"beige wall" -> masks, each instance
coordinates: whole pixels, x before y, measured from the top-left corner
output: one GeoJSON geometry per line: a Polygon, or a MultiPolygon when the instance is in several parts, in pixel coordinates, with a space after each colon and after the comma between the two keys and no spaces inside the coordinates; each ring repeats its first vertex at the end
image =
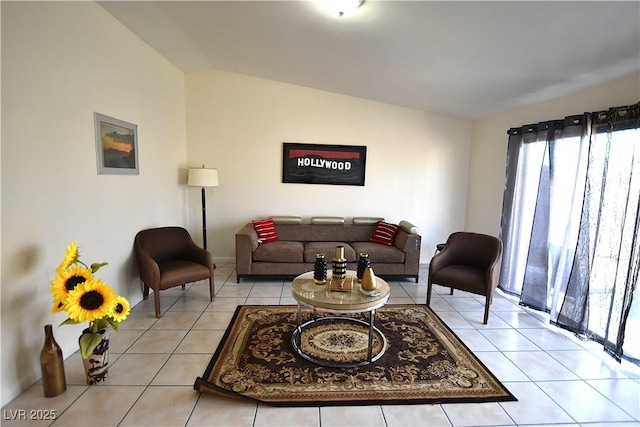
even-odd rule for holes
{"type": "Polygon", "coordinates": [[[184,75],[93,2],[2,2],[2,172],[1,383],[3,405],[40,377],[39,353],[44,341],[43,325],[50,323],[66,357],[76,351],[81,325],[56,328],[64,318],[63,314],[52,315],[49,283],[69,241],[78,240],[86,262],[105,261],[110,263],[98,275],[133,303],[140,301],[141,294],[132,257],[133,237],[138,230],[160,224],[186,224],[187,192],[183,184],[186,161],[184,106],[184,75]],[[140,173],[136,176],[97,175],[93,117],[94,111],[138,124],[140,173]]]}
{"type": "Polygon", "coordinates": [[[640,101],[640,74],[634,74],[600,86],[531,106],[519,108],[491,118],[474,122],[473,127],[473,142],[471,148],[471,160],[469,170],[469,186],[467,200],[465,228],[469,231],[477,231],[499,236],[505,172],[507,142],[508,138],[506,131],[510,128],[538,122],[563,118],[566,116],[607,109],[613,107],[633,104],[640,101]]]}
{"type": "MultiPolygon", "coordinates": [[[[270,215],[299,215],[306,219],[315,215],[352,216],[379,216],[396,223],[404,219],[417,224],[423,237],[422,262],[428,262],[437,244],[453,230],[464,227],[471,123],[409,109],[272,81],[217,71],[187,74],[186,83],[188,158],[190,166],[205,166],[219,169],[220,187],[207,190],[209,247],[215,258],[231,260],[235,257],[234,233],[251,220],[270,215]],[[299,184],[281,183],[283,142],[356,145],[367,146],[365,187],[299,184]]],[[[196,233],[200,222],[200,199],[190,197],[190,223],[196,233]]]]}

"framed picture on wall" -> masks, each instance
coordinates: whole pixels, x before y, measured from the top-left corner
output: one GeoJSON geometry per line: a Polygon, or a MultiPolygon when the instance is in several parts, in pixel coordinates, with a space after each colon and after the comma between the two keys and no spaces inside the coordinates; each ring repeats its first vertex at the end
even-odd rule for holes
{"type": "Polygon", "coordinates": [[[120,174],[135,175],[139,174],[137,129],[137,125],[97,113],[94,113],[96,147],[98,174],[120,174]]]}
{"type": "Polygon", "coordinates": [[[366,146],[351,146],[290,143],[286,142],[283,145],[283,160],[282,183],[298,183],[344,185],[364,186],[365,178],[366,146]]]}

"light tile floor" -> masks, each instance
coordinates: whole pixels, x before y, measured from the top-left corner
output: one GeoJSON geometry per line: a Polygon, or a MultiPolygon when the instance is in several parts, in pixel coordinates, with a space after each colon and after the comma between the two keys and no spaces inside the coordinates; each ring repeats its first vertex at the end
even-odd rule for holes
{"type": "MultiPolygon", "coordinates": [[[[2,425],[101,426],[361,426],[511,426],[515,425],[594,426],[640,426],[640,367],[626,364],[618,365],[594,343],[581,341],[544,323],[542,315],[525,311],[510,299],[501,295],[495,296],[488,325],[482,325],[483,298],[456,291],[452,297],[446,288],[436,287],[432,307],[480,359],[515,395],[520,401],[503,403],[291,408],[277,408],[258,404],[227,400],[193,391],[195,377],[202,375],[238,304],[296,304],[289,292],[290,281],[236,281],[233,264],[222,264],[216,270],[216,299],[210,303],[206,284],[201,282],[188,286],[186,291],[176,288],[161,292],[163,317],[155,319],[152,298],[135,306],[119,332],[111,334],[109,378],[105,384],[88,387],[85,382],[81,359],[77,352],[65,361],[68,387],[66,392],[54,398],[45,398],[39,381],[3,408],[2,425]],[[17,420],[47,415],[55,415],[55,420],[17,420]]],[[[426,265],[418,284],[411,281],[389,281],[392,291],[389,304],[423,304],[426,296],[426,265]]]]}

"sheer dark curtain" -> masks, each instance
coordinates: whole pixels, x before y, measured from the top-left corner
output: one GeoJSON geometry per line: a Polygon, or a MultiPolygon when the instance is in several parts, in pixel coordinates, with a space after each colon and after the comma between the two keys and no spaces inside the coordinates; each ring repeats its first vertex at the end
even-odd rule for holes
{"type": "Polygon", "coordinates": [[[640,224],[640,103],[627,107],[620,107],[592,114],[593,118],[592,135],[589,153],[589,166],[576,253],[567,289],[567,297],[561,309],[558,323],[580,333],[587,334],[604,343],[605,348],[618,358],[622,357],[626,323],[632,304],[632,295],[637,286],[638,279],[640,240],[638,235],[640,224]],[[583,301],[580,311],[572,306],[573,299],[583,301]],[[585,302],[584,293],[589,296],[585,302]]]}
{"type": "Polygon", "coordinates": [[[503,290],[521,296],[521,304],[547,311],[554,295],[553,290],[555,282],[568,275],[567,259],[572,253],[563,252],[563,248],[572,248],[577,240],[577,200],[581,201],[584,190],[584,171],[586,167],[586,156],[588,115],[567,117],[563,120],[552,121],[510,129],[507,156],[507,174],[503,205],[501,235],[504,245],[504,255],[500,283],[503,290]]]}
{"type": "Polygon", "coordinates": [[[618,357],[622,356],[626,324],[633,306],[633,293],[637,287],[640,258],[640,159],[639,104],[510,129],[507,153],[507,163],[501,232],[504,245],[504,254],[500,285],[503,290],[519,296],[522,305],[548,312],[553,323],[604,343],[606,349],[618,357]]]}

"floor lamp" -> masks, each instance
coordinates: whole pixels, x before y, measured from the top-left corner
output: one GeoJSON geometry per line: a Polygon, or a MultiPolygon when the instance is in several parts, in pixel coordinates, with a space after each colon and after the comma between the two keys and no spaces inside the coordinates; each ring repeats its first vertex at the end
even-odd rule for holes
{"type": "Polygon", "coordinates": [[[219,185],[217,169],[206,169],[203,164],[202,168],[195,168],[189,169],[188,180],[188,186],[201,187],[202,211],[203,241],[203,246],[206,251],[207,248],[206,217],[206,204],[205,187],[216,187],[219,185]]]}

